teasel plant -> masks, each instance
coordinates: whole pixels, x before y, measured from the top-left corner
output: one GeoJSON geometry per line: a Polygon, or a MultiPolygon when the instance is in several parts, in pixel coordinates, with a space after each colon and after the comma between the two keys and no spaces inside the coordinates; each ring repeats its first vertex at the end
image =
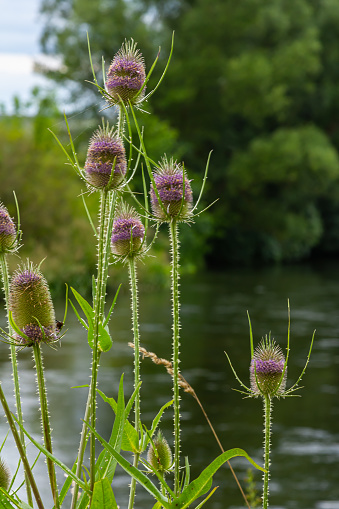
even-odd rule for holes
{"type": "MultiPolygon", "coordinates": [[[[93,80],[88,82],[95,86],[107,104],[105,108],[117,107],[119,111],[118,122],[118,131],[122,135],[126,118],[126,108],[134,108],[143,111],[141,107],[155,92],[160,85],[164,78],[168,69],[172,57],[174,42],[174,31],[172,36],[170,52],[167,62],[160,78],[152,90],[146,94],[146,88],[149,81],[160,56],[161,48],[159,47],[158,53],[147,74],[146,73],[144,59],[136,43],[133,39],[125,40],[121,47],[114,56],[107,72],[106,72],[104,59],[102,57],[102,78],[103,86],[100,85],[95,72],[92,59],[89,36],[87,35],[89,57],[93,78],[93,80]]],[[[131,134],[128,141],[132,142],[131,134]]]]}
{"type": "MultiPolygon", "coordinates": [[[[80,165],[66,116],[65,120],[69,137],[72,155],[69,154],[55,134],[51,133],[65,154],[69,163],[86,185],[88,193],[99,192],[98,228],[96,228],[88,210],[85,199],[82,193],[83,203],[97,243],[97,274],[92,283],[93,301],[92,306],[72,287],[72,292],[87,319],[87,323],[80,317],[72,303],[72,306],[82,324],[88,330],[88,340],[92,353],[91,379],[88,394],[78,453],[76,470],[77,476],[81,476],[87,440],[88,421],[95,429],[96,419],[96,398],[97,382],[101,353],[110,349],[112,344],[108,328],[108,323],[116,301],[117,294],[106,318],[105,313],[106,292],[110,254],[110,242],[117,196],[121,194],[135,174],[140,157],[137,157],[135,167],[131,170],[132,155],[127,159],[124,144],[118,129],[110,126],[108,122],[103,122],[94,133],[90,141],[84,166],[80,165]]],[[[90,485],[92,491],[95,481],[95,438],[92,432],[90,438],[90,485]]],[[[73,494],[71,508],[75,508],[79,489],[76,484],[73,494]]]]}
{"type": "MultiPolygon", "coordinates": [[[[139,438],[139,444],[141,443],[140,436],[141,419],[140,400],[140,340],[138,310],[138,287],[136,263],[138,259],[146,254],[145,239],[145,228],[140,217],[134,208],[121,201],[118,205],[115,215],[113,226],[111,241],[112,254],[115,260],[128,264],[131,299],[133,339],[134,349],[134,388],[139,388],[137,391],[134,404],[135,428],[137,434],[139,438]]],[[[132,477],[130,488],[130,493],[128,507],[130,509],[134,508],[134,504],[136,485],[136,479],[132,477]]],[[[134,451],[133,467],[138,466],[141,451],[134,451]]]]}
{"type": "Polygon", "coordinates": [[[270,334],[262,339],[258,346],[254,350],[252,324],[248,313],[250,337],[250,349],[251,353],[250,372],[250,387],[246,386],[239,378],[233,366],[227,353],[225,354],[235,377],[242,389],[237,391],[248,397],[261,397],[263,401],[264,429],[264,462],[263,485],[262,508],[267,509],[269,506],[269,491],[270,469],[271,462],[270,458],[271,448],[272,422],[273,400],[275,398],[279,399],[291,396],[298,396],[293,393],[301,388],[299,384],[303,377],[309,362],[313,345],[315,334],[315,330],[313,333],[310,346],[305,365],[298,379],[290,388],[286,389],[288,363],[290,351],[290,305],[288,300],[288,323],[286,357],[281,348],[275,341],[270,334]]]}
{"type": "MultiPolygon", "coordinates": [[[[61,339],[60,330],[56,322],[54,308],[47,281],[41,272],[40,268],[28,260],[25,264],[20,265],[11,280],[8,301],[9,322],[11,326],[11,334],[5,334],[1,331],[2,336],[15,347],[32,347],[36,371],[36,377],[40,403],[42,431],[45,448],[49,455],[53,455],[52,446],[52,439],[49,415],[47,395],[41,348],[41,344],[45,343],[52,346],[61,339]]],[[[60,508],[54,461],[48,455],[46,459],[48,473],[55,509],[60,508]]],[[[22,423],[18,420],[21,430],[23,429],[22,423]]],[[[30,471],[25,468],[27,476],[30,471]]],[[[24,456],[26,451],[22,446],[24,456]]]]}
{"type": "MultiPolygon", "coordinates": [[[[131,300],[134,358],[134,387],[136,394],[134,405],[135,429],[139,439],[139,450],[134,452],[134,458],[133,465],[137,467],[142,449],[142,435],[140,393],[141,378],[140,371],[140,339],[139,314],[137,268],[137,262],[145,257],[151,248],[157,236],[158,229],[156,229],[152,241],[146,246],[146,239],[148,224],[148,216],[144,215],[145,226],[141,220],[141,217],[134,207],[121,200],[118,204],[116,209],[112,232],[111,245],[114,262],[121,262],[128,265],[131,300]]],[[[132,509],[134,505],[136,483],[136,479],[132,478],[131,482],[128,508],[132,509]]],[[[147,194],[145,194],[145,200],[144,211],[148,210],[147,194]]]]}
{"type": "MultiPolygon", "coordinates": [[[[12,254],[17,254],[19,249],[22,235],[20,228],[20,215],[18,202],[14,192],[18,221],[17,227],[10,216],[6,207],[0,202],[0,267],[5,300],[5,307],[8,317],[9,290],[10,284],[10,279],[9,275],[7,257],[12,254]]],[[[23,418],[20,389],[17,354],[15,343],[9,340],[10,346],[10,354],[12,369],[12,374],[14,386],[14,391],[17,416],[20,423],[23,424],[23,418]]],[[[25,481],[27,497],[27,501],[32,505],[32,494],[29,480],[25,470],[25,481]]],[[[26,450],[24,431],[20,430],[20,439],[24,452],[26,450]]],[[[11,325],[8,320],[8,332],[9,338],[13,337],[14,332],[11,325]]],[[[7,338],[5,333],[5,338],[7,338]]]]}

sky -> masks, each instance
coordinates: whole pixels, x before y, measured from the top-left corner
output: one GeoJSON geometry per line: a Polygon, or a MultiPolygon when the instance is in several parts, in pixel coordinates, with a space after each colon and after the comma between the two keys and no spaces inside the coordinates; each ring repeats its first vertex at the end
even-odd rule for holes
{"type": "Polygon", "coordinates": [[[7,115],[13,111],[13,96],[18,95],[23,101],[27,101],[30,95],[30,91],[35,85],[43,86],[47,86],[47,80],[33,72],[33,65],[35,60],[42,58],[39,46],[39,39],[42,29],[42,20],[39,14],[39,10],[40,0],[0,0],[0,103],[5,104],[6,111],[7,115]]]}

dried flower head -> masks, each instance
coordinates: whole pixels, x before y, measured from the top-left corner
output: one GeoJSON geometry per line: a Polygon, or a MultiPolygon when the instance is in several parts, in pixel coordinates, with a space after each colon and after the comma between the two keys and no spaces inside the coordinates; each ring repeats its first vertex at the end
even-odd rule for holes
{"type": "Polygon", "coordinates": [[[190,182],[187,177],[182,165],[177,163],[172,157],[169,161],[164,157],[153,175],[155,184],[162,206],[159,201],[153,186],[151,185],[150,195],[153,214],[157,218],[164,221],[170,221],[175,218],[181,221],[190,220],[193,197],[190,182]]]}
{"type": "Polygon", "coordinates": [[[106,188],[110,190],[117,188],[124,178],[127,169],[127,165],[124,145],[121,139],[108,124],[105,126],[99,127],[92,137],[90,141],[85,164],[85,178],[90,188],[102,189],[106,188]]]}
{"type": "Polygon", "coordinates": [[[262,395],[271,397],[276,396],[278,397],[283,395],[285,391],[286,385],[287,367],[284,371],[285,363],[285,358],[281,349],[274,341],[267,337],[261,341],[261,342],[254,352],[250,367],[250,375],[251,389],[256,396],[262,395]]]}
{"type": "Polygon", "coordinates": [[[23,335],[17,334],[16,338],[22,345],[31,346],[36,343],[47,342],[55,342],[58,338],[58,331],[56,324],[54,309],[48,285],[46,280],[38,268],[28,261],[27,264],[19,268],[14,275],[12,279],[9,298],[9,309],[12,313],[13,320],[18,328],[22,331],[23,335]]]}
{"type": "Polygon", "coordinates": [[[143,88],[146,77],[144,59],[140,52],[136,47],[136,43],[132,39],[129,41],[125,41],[120,49],[114,57],[107,73],[106,85],[106,89],[109,95],[106,100],[112,105],[117,104],[122,100],[127,106],[129,101],[133,104],[141,102],[145,93],[145,87],[143,88]]]}
{"type": "Polygon", "coordinates": [[[157,436],[153,441],[148,450],[147,456],[147,460],[150,465],[158,472],[163,475],[171,469],[172,463],[172,453],[167,441],[163,436],[162,432],[159,429],[157,436]]]}
{"type": "Polygon", "coordinates": [[[142,223],[139,216],[133,207],[130,207],[124,204],[121,204],[117,210],[113,224],[113,227],[111,240],[112,252],[117,255],[128,257],[133,257],[138,253],[143,242],[145,231],[144,225],[142,223]]]}
{"type": "Polygon", "coordinates": [[[7,465],[1,457],[0,459],[0,488],[4,489],[6,491],[8,490],[11,480],[11,476],[10,471],[7,465]]]}
{"type": "Polygon", "coordinates": [[[16,250],[17,244],[16,240],[17,238],[17,234],[15,225],[12,219],[9,214],[7,209],[4,205],[0,203],[0,253],[12,252],[16,250]]]}

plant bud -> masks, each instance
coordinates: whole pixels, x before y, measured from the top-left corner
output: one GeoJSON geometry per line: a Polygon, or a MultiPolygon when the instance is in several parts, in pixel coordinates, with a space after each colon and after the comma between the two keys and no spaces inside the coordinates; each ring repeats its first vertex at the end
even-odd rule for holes
{"type": "Polygon", "coordinates": [[[55,341],[58,337],[54,309],[47,282],[38,268],[34,267],[31,263],[29,263],[17,270],[12,279],[9,298],[9,309],[12,313],[13,320],[25,336],[17,335],[17,338],[23,345],[30,346],[37,343],[55,341]]]}
{"type": "Polygon", "coordinates": [[[174,218],[183,221],[190,219],[193,199],[191,185],[182,166],[172,159],[168,162],[165,156],[153,175],[155,184],[163,207],[160,205],[152,184],[150,193],[151,199],[152,210],[155,217],[165,221],[169,221],[174,218]]]}
{"type": "Polygon", "coordinates": [[[111,242],[112,250],[113,254],[132,257],[137,253],[141,246],[145,235],[145,229],[137,213],[133,207],[121,206],[117,212],[113,224],[113,228],[111,242]]]}
{"type": "Polygon", "coordinates": [[[162,475],[166,472],[169,471],[172,465],[172,455],[171,450],[166,440],[163,436],[161,431],[159,429],[157,437],[153,440],[154,448],[152,444],[151,444],[148,450],[147,456],[147,460],[150,465],[162,475]]]}
{"type": "Polygon", "coordinates": [[[121,48],[114,57],[108,71],[106,82],[106,89],[110,97],[107,97],[107,101],[112,105],[117,104],[122,100],[127,106],[129,101],[133,104],[141,102],[145,93],[145,86],[137,98],[136,96],[143,86],[146,77],[144,60],[138,49],[136,49],[136,44],[132,39],[129,41],[125,41],[121,48]]]}
{"type": "Polygon", "coordinates": [[[117,188],[122,181],[126,173],[127,167],[125,149],[121,139],[108,125],[98,129],[91,138],[86,158],[85,167],[86,180],[88,185],[97,189],[102,189],[106,188],[110,190],[117,188]]]}
{"type": "Polygon", "coordinates": [[[251,388],[255,395],[269,396],[270,397],[283,395],[286,386],[287,368],[285,371],[282,382],[281,380],[282,374],[284,370],[285,358],[279,346],[272,340],[266,338],[262,340],[259,346],[255,349],[250,367],[250,376],[251,388]]]}
{"type": "Polygon", "coordinates": [[[6,463],[0,457],[0,488],[4,489],[6,491],[8,490],[11,480],[11,475],[8,467],[6,463]]]}
{"type": "Polygon", "coordinates": [[[0,203],[0,254],[14,251],[16,248],[16,228],[14,223],[12,219],[9,215],[7,208],[0,203]]]}

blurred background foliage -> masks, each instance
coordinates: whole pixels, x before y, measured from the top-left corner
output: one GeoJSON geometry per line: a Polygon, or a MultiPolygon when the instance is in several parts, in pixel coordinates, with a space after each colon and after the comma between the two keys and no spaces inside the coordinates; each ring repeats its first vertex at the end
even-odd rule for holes
{"type": "MultiPolygon", "coordinates": [[[[67,138],[60,110],[66,109],[80,159],[84,161],[89,138],[103,116],[114,122],[113,109],[108,110],[93,85],[88,55],[87,32],[90,40],[94,66],[100,79],[103,56],[107,66],[125,38],[133,37],[144,55],[147,68],[151,66],[161,45],[160,58],[148,88],[156,84],[168,57],[173,29],[175,33],[174,54],[165,81],[144,107],[150,114],[138,112],[139,121],[144,127],[149,156],[158,161],[164,153],[184,161],[197,197],[209,151],[213,150],[203,206],[219,198],[218,202],[198,219],[194,227],[183,226],[182,245],[185,270],[193,271],[200,267],[221,268],[233,264],[246,264],[300,261],[310,257],[337,255],[339,250],[339,44],[339,2],[333,0],[188,0],[42,0],[41,7],[44,23],[41,44],[44,52],[61,59],[58,70],[40,66],[39,71],[55,82],[55,89],[63,91],[64,103],[59,105],[52,96],[36,90],[31,93],[39,111],[35,118],[27,118],[24,107],[16,97],[16,116],[2,118],[0,125],[2,200],[14,215],[12,189],[16,191],[20,204],[24,234],[24,252],[38,258],[48,255],[46,262],[53,278],[85,280],[94,263],[92,233],[85,217],[80,196],[82,184],[65,161],[65,157],[47,129],[51,129],[67,143],[67,138]]],[[[93,195],[88,198],[90,211],[96,215],[97,199],[93,195]]],[[[161,267],[153,260],[154,273],[161,278],[161,267]]],[[[135,190],[141,190],[140,174],[135,183],[135,190]]],[[[160,236],[160,247],[167,241],[160,236]]]]}

